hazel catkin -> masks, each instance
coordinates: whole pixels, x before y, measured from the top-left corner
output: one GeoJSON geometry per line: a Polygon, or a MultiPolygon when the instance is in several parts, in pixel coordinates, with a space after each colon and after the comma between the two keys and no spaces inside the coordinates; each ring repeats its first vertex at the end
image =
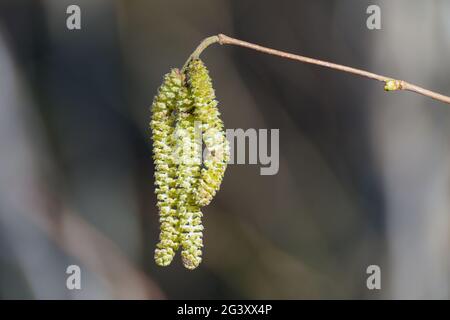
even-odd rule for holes
{"type": "Polygon", "coordinates": [[[152,106],[152,118],[150,124],[152,130],[153,150],[153,158],[155,166],[155,192],[157,196],[157,204],[160,216],[160,240],[155,251],[155,260],[158,265],[162,266],[166,266],[170,264],[179,246],[179,221],[176,206],[177,194],[175,186],[177,174],[177,168],[175,160],[173,157],[173,148],[174,142],[173,137],[175,118],[173,114],[179,97],[179,93],[183,86],[182,76],[178,69],[173,69],[169,74],[165,75],[163,83],[154,99],[152,106]]]}
{"type": "Polygon", "coordinates": [[[220,113],[217,107],[218,103],[216,99],[210,76],[206,67],[200,59],[194,59],[189,64],[187,68],[187,80],[194,106],[194,112],[196,119],[200,124],[201,133],[206,147],[205,156],[198,185],[195,194],[197,204],[201,206],[205,206],[209,204],[219,189],[226,169],[229,158],[229,145],[225,135],[223,123],[220,117],[220,113]]]}
{"type": "Polygon", "coordinates": [[[202,262],[203,231],[201,207],[209,204],[220,187],[229,157],[229,146],[225,135],[223,123],[220,117],[211,80],[204,64],[198,59],[193,59],[188,65],[184,74],[175,68],[166,76],[153,101],[151,126],[153,143],[153,156],[155,167],[155,190],[160,218],[160,239],[155,251],[155,260],[158,265],[165,266],[170,264],[178,248],[182,248],[181,254],[183,265],[189,269],[195,269],[202,262]],[[204,160],[202,164],[202,140],[206,147],[204,160]]]}

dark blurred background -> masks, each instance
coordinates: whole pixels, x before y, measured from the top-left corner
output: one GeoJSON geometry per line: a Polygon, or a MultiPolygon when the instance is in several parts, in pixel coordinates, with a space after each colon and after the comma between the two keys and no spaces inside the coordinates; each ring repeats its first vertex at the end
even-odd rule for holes
{"type": "Polygon", "coordinates": [[[280,128],[280,170],[276,176],[260,176],[258,165],[229,165],[221,190],[211,204],[204,209],[205,238],[204,261],[195,272],[183,269],[178,255],[169,268],[156,267],[153,257],[159,226],[154,194],[149,123],[151,102],[164,74],[183,63],[202,38],[219,33],[290,52],[341,63],[400,78],[445,94],[450,94],[450,2],[409,0],[278,1],[84,0],[0,0],[0,298],[55,299],[250,298],[298,299],[307,298],[449,298],[450,278],[450,184],[450,110],[447,105],[408,92],[384,93],[380,83],[235,47],[214,45],[201,55],[212,76],[226,128],[280,128]],[[78,264],[82,270],[81,290],[66,289],[67,265],[78,264]],[[366,289],[366,268],[373,264],[381,266],[381,290],[366,289]],[[366,8],[373,3],[381,7],[381,30],[368,30],[366,8]],[[81,30],[66,29],[67,9],[72,3],[81,7],[81,30]]]}

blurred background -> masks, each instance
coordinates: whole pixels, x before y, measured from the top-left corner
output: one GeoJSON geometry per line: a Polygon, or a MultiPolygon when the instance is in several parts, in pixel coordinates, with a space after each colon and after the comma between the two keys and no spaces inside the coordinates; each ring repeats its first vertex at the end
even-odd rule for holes
{"type": "Polygon", "coordinates": [[[449,298],[450,294],[450,179],[450,106],[409,92],[385,93],[380,83],[235,47],[214,45],[201,55],[212,76],[226,128],[280,128],[280,169],[276,176],[260,176],[258,165],[229,165],[221,190],[211,204],[204,209],[205,243],[203,264],[193,272],[183,268],[178,254],[170,268],[156,267],[153,257],[159,226],[153,183],[153,168],[149,124],[151,103],[164,74],[172,67],[181,67],[194,48],[205,37],[219,33],[282,50],[357,67],[403,79],[445,94],[450,94],[450,1],[375,1],[356,0],[330,1],[224,1],[138,0],[132,1],[0,0],[0,298],[7,299],[195,299],[310,299],[449,298]],[[73,264],[81,266],[81,290],[66,289],[66,267],[73,264]],[[381,290],[366,289],[366,268],[373,264],[381,267],[381,290]],[[368,30],[366,8],[373,3],[381,7],[381,30],[368,30]],[[66,29],[67,9],[72,3],[81,7],[81,30],[66,29]]]}

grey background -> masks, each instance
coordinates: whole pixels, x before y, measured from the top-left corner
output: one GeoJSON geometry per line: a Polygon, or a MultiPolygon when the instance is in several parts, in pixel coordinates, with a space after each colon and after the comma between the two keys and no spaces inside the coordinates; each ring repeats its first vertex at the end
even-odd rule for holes
{"type": "Polygon", "coordinates": [[[153,168],[148,126],[151,102],[164,74],[172,67],[180,67],[198,43],[206,36],[221,33],[267,46],[394,76],[450,95],[450,26],[448,1],[206,1],[145,0],[126,1],[1,0],[0,5],[0,298],[55,299],[248,298],[300,299],[305,298],[449,298],[449,138],[450,110],[447,105],[410,93],[384,93],[381,84],[323,68],[284,60],[241,48],[212,46],[202,56],[211,73],[226,128],[280,128],[280,170],[276,176],[260,176],[258,165],[230,165],[220,191],[212,204],[204,209],[205,239],[204,261],[198,271],[184,270],[178,257],[168,269],[155,266],[152,255],[158,236],[158,221],[153,190],[153,168]],[[67,265],[78,264],[82,271],[82,291],[68,291],[65,286],[67,265]],[[366,268],[373,263],[382,269],[382,290],[369,291],[366,287],[366,268]],[[80,5],[82,30],[71,31],[66,28],[66,7],[71,4],[80,5]],[[371,3],[381,6],[382,30],[366,29],[366,9],[371,3]]]}

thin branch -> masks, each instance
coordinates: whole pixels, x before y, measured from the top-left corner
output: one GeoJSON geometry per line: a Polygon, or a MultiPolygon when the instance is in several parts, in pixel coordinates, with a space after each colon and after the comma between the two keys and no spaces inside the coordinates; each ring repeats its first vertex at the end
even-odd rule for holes
{"type": "Polygon", "coordinates": [[[194,59],[198,59],[201,53],[210,45],[215,43],[220,42],[219,36],[215,35],[204,39],[189,57],[185,63],[182,68],[182,72],[184,72],[188,65],[190,61],[194,59]]]}
{"type": "Polygon", "coordinates": [[[188,59],[182,69],[184,71],[189,62],[190,61],[199,57],[202,52],[210,45],[216,43],[223,45],[232,45],[244,47],[264,53],[284,58],[321,66],[371,79],[380,81],[385,83],[384,90],[389,91],[406,90],[420,94],[445,103],[450,104],[450,97],[438,93],[421,87],[407,82],[403,80],[397,80],[391,77],[386,76],[351,67],[312,58],[285,52],[278,50],[265,47],[230,37],[223,34],[219,34],[216,36],[212,36],[204,39],[188,59]]]}

